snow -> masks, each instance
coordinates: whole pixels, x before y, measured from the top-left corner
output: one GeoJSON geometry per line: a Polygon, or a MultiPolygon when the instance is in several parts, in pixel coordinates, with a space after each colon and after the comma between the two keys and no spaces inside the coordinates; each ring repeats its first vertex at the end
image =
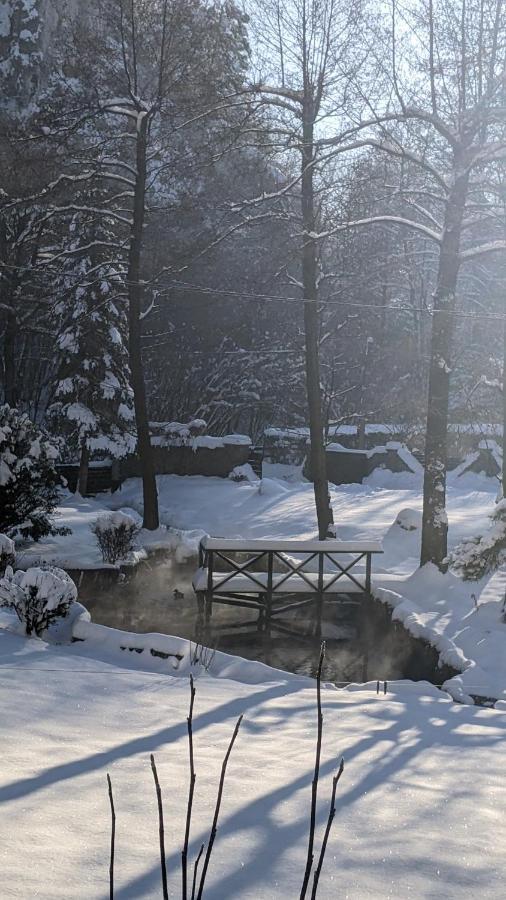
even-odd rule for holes
{"type": "Polygon", "coordinates": [[[89,409],[79,402],[69,404],[66,408],[66,414],[68,419],[77,423],[80,425],[90,429],[95,429],[97,425],[97,420],[95,415],[89,409]]]}
{"type": "MultiPolygon", "coordinates": [[[[64,493],[62,497],[62,505],[56,509],[55,524],[59,527],[63,526],[71,529],[71,534],[65,536],[59,535],[46,537],[19,550],[16,564],[24,569],[44,563],[68,569],[86,569],[115,568],[109,564],[103,563],[100,551],[92,529],[105,513],[103,502],[97,500],[64,493]]],[[[139,536],[139,550],[133,552],[132,565],[146,557],[142,531],[139,536]]],[[[139,522],[139,514],[133,509],[126,508],[114,514],[139,522]]],[[[165,541],[165,546],[170,546],[172,540],[167,537],[166,529],[161,529],[157,536],[160,546],[165,541]]],[[[155,534],[150,533],[149,541],[155,542],[155,534]]]]}
{"type": "MultiPolygon", "coordinates": [[[[269,427],[264,430],[264,436],[277,439],[295,437],[305,437],[309,438],[309,427],[299,426],[285,428],[277,427],[269,427]]],[[[370,435],[375,434],[387,434],[400,433],[404,430],[402,425],[375,423],[368,423],[365,427],[365,433],[370,435]]],[[[329,426],[329,435],[335,436],[342,435],[354,436],[358,434],[358,429],[357,425],[349,424],[342,424],[329,426]]]]}
{"type": "MultiPolygon", "coordinates": [[[[260,588],[266,590],[268,585],[269,577],[266,573],[247,570],[248,572],[231,576],[230,574],[218,573],[213,575],[213,587],[220,590],[220,593],[226,593],[254,591],[260,588]]],[[[304,577],[297,575],[276,574],[272,576],[272,586],[273,592],[278,594],[289,593],[307,593],[311,588],[316,591],[318,587],[318,576],[309,574],[304,569],[304,577]]],[[[322,581],[324,591],[332,585],[336,588],[349,593],[363,593],[364,588],[345,575],[341,576],[336,585],[335,574],[324,574],[322,581]]],[[[208,570],[200,567],[195,574],[192,583],[195,591],[205,591],[208,585],[208,570]]]]}
{"type": "Polygon", "coordinates": [[[139,521],[139,516],[122,511],[114,511],[99,515],[94,525],[95,532],[108,531],[112,528],[119,528],[123,526],[128,529],[135,528],[139,521]]]}
{"type": "Polygon", "coordinates": [[[45,601],[48,609],[52,609],[63,601],[72,601],[77,599],[77,590],[73,581],[61,570],[52,570],[35,567],[25,571],[19,570],[15,572],[12,578],[12,583],[20,588],[26,594],[32,588],[36,589],[38,598],[45,601]]]}
{"type": "Polygon", "coordinates": [[[118,329],[114,326],[110,326],[109,331],[110,340],[114,344],[118,345],[122,344],[122,338],[118,329]]]}
{"type": "Polygon", "coordinates": [[[126,421],[133,421],[135,416],[133,408],[129,406],[124,403],[120,403],[118,409],[118,417],[126,421]]]}
{"type": "Polygon", "coordinates": [[[12,472],[5,459],[0,458],[0,486],[4,486],[14,477],[12,472]]]}
{"type": "Polygon", "coordinates": [[[487,439],[479,442],[479,449],[482,450],[483,449],[490,452],[500,472],[502,469],[502,447],[494,440],[487,439]]]}
{"type": "Polygon", "coordinates": [[[395,441],[391,441],[383,445],[379,445],[366,450],[348,448],[336,442],[333,442],[327,445],[326,450],[332,452],[338,452],[352,455],[357,454],[370,459],[377,455],[386,454],[390,451],[395,452],[405,464],[410,472],[415,473],[421,476],[423,472],[423,468],[413,455],[406,445],[395,441]]]}
{"type": "MultiPolygon", "coordinates": [[[[208,900],[271,900],[298,896],[305,859],[316,724],[314,682],[218,652],[193,665],[195,644],[170,635],[129,633],[97,625],[77,603],[70,626],[76,643],[57,645],[19,636],[12,613],[0,612],[0,714],[3,726],[0,777],[3,831],[2,896],[23,899],[27,896],[62,898],[102,899],[108,892],[109,811],[105,773],[111,774],[117,813],[116,897],[125,899],[160,897],[156,803],[148,754],[155,753],[164,799],[170,897],[180,895],[179,865],[188,785],[187,729],[190,671],[196,679],[195,727],[196,801],[190,853],[192,860],[208,833],[223,755],[239,714],[245,717],[229,765],[219,829],[209,872],[208,900]],[[26,835],[30,834],[30,867],[25,865],[26,835]]],[[[421,487],[420,475],[407,473],[410,487],[400,486],[399,476],[384,471],[382,487],[372,482],[330,488],[338,535],[327,547],[382,541],[385,553],[373,562],[374,594],[412,634],[437,646],[442,661],[460,672],[439,690],[425,682],[394,681],[377,695],[375,683],[323,689],[324,733],[318,825],[319,840],[325,823],[332,778],[342,754],[346,761],[319,894],[323,900],[402,897],[503,898],[503,846],[506,839],[504,761],[506,717],[506,624],[503,620],[506,568],[475,584],[427,566],[419,570],[421,487]],[[498,701],[496,710],[471,705],[476,695],[498,701]]],[[[253,484],[217,478],[164,476],[158,479],[162,527],[155,533],[139,533],[140,548],[173,548],[181,560],[191,556],[206,533],[235,548],[300,541],[305,550],[313,546],[316,529],[312,484],[271,478],[253,484]]],[[[91,568],[103,565],[90,526],[111,507],[116,521],[139,521],[141,481],[132,478],[114,495],[89,500],[63,493],[56,524],[73,527],[72,535],[47,538],[21,552],[23,569],[38,559],[91,568]]],[[[494,505],[496,480],[471,475],[449,480],[448,498],[451,545],[485,528],[494,505]]],[[[47,576],[19,573],[20,581],[47,576]]]]}
{"type": "Polygon", "coordinates": [[[3,0],[0,4],[0,37],[9,37],[10,32],[12,8],[10,0],[3,0]]]}
{"type": "Polygon", "coordinates": [[[347,448],[343,445],[337,442],[330,442],[326,447],[326,452],[333,452],[346,453],[351,455],[356,454],[363,456],[367,456],[367,451],[359,449],[347,448]]]}
{"type": "MultiPolygon", "coordinates": [[[[107,453],[116,459],[122,458],[130,453],[134,452],[137,443],[136,436],[132,433],[129,434],[118,429],[113,429],[110,434],[101,434],[96,437],[90,437],[87,442],[90,451],[95,452],[107,453]]],[[[128,415],[124,419],[129,420],[128,415]]]]}
{"type": "Polygon", "coordinates": [[[402,583],[401,592],[379,589],[374,594],[394,609],[393,617],[398,619],[414,636],[426,639],[440,650],[441,661],[462,670],[462,674],[445,683],[445,688],[457,699],[465,702],[476,696],[502,701],[506,700],[506,661],[504,650],[506,639],[506,624],[503,620],[503,607],[506,585],[506,570],[500,570],[491,577],[476,583],[464,582],[451,573],[443,574],[429,564],[402,583]]]}
{"type": "Polygon", "coordinates": [[[346,553],[361,552],[382,553],[383,549],[380,541],[346,541],[328,540],[324,541],[314,540],[299,541],[295,540],[245,540],[219,539],[211,537],[205,537],[201,543],[204,548],[239,552],[244,551],[258,551],[267,550],[292,551],[296,553],[311,553],[323,550],[328,553],[346,553]]]}
{"type": "MultiPolygon", "coordinates": [[[[111,775],[117,813],[116,896],[129,900],[160,897],[156,801],[149,761],[150,752],[155,754],[164,801],[170,896],[180,896],[180,860],[188,783],[187,734],[189,650],[187,642],[167,638],[165,649],[183,655],[181,662],[114,649],[89,625],[78,623],[88,633],[85,642],[57,648],[0,630],[0,712],[3,726],[0,789],[3,830],[2,895],[20,900],[30,896],[67,900],[70,884],[72,900],[98,900],[108,895],[109,814],[106,773],[111,775]],[[26,835],[30,836],[30,865],[26,865],[26,835]]],[[[457,705],[430,685],[398,682],[379,695],[372,684],[343,690],[323,689],[324,734],[318,814],[318,841],[325,823],[332,778],[341,755],[346,761],[319,894],[322,900],[402,897],[503,898],[503,848],[505,839],[504,712],[457,705]]],[[[219,654],[209,674],[197,667],[194,736],[197,779],[190,855],[192,860],[208,834],[223,754],[239,714],[245,718],[229,763],[219,827],[209,873],[207,900],[272,900],[298,896],[305,858],[316,723],[314,687],[307,680],[219,654]]]]}
{"type": "Polygon", "coordinates": [[[409,508],[405,508],[399,512],[395,521],[394,525],[391,530],[395,535],[397,539],[398,535],[395,526],[398,526],[405,531],[411,532],[420,529],[422,524],[422,517],[420,511],[409,508]]]}
{"type": "MultiPolygon", "coordinates": [[[[199,541],[205,534],[242,540],[314,540],[317,531],[312,484],[296,479],[299,468],[283,467],[285,478],[267,478],[251,483],[211,477],[164,475],[157,478],[162,528],[157,532],[138,535],[142,547],[150,543],[175,549],[181,542],[185,544],[185,556],[196,555],[199,541]]],[[[422,497],[421,480],[416,474],[378,470],[361,484],[330,486],[338,540],[367,541],[384,539],[398,514],[404,509],[421,510],[422,497]]],[[[142,514],[142,491],[140,478],[127,480],[115,494],[84,499],[63,491],[54,524],[69,527],[73,532],[67,536],[50,536],[22,550],[23,567],[45,560],[56,565],[73,568],[98,568],[102,565],[90,527],[105,508],[120,509],[133,516],[142,514]]],[[[449,478],[448,493],[451,546],[488,528],[497,488],[495,480],[470,473],[465,480],[449,478]]],[[[418,566],[420,532],[409,534],[399,529],[401,535],[385,542],[381,566],[384,571],[408,577],[418,566]]]]}
{"type": "Polygon", "coordinates": [[[395,449],[401,459],[412,472],[422,475],[423,471],[423,467],[405,445],[397,442],[389,442],[385,445],[387,449],[395,449]]]}
{"type": "MultiPolygon", "coordinates": [[[[338,539],[351,545],[382,540],[384,553],[373,559],[373,586],[377,598],[394,609],[394,614],[413,635],[424,637],[440,650],[442,658],[464,672],[449,688],[454,696],[482,695],[496,699],[506,699],[506,626],[502,619],[502,604],[506,591],[506,575],[502,586],[500,572],[477,583],[465,582],[451,574],[436,577],[418,570],[420,549],[422,492],[420,479],[416,474],[383,472],[381,486],[372,478],[362,485],[330,486],[338,539]]],[[[313,486],[306,482],[266,478],[254,484],[201,476],[167,476],[158,477],[161,527],[154,533],[141,530],[137,538],[138,550],[131,564],[143,559],[148,551],[166,549],[174,552],[178,562],[195,559],[200,541],[208,535],[236,542],[251,549],[252,542],[276,546],[284,540],[293,552],[293,540],[303,541],[306,549],[316,537],[313,486]]],[[[18,565],[25,568],[45,562],[72,569],[96,569],[104,567],[91,527],[105,510],[105,505],[137,520],[142,509],[140,479],[128,479],[121,491],[95,499],[64,495],[54,523],[72,528],[72,535],[48,537],[19,551],[18,565]]],[[[487,529],[496,494],[496,480],[476,475],[454,478],[450,474],[448,486],[449,547],[487,529]]]]}
{"type": "Polygon", "coordinates": [[[58,339],[57,342],[58,348],[62,351],[66,351],[70,353],[77,353],[78,349],[78,345],[76,335],[69,330],[63,333],[58,339]]]}
{"type": "Polygon", "coordinates": [[[190,426],[185,426],[178,423],[170,423],[164,430],[163,434],[155,435],[151,440],[152,445],[164,447],[189,445],[195,450],[200,448],[215,449],[221,449],[229,445],[233,445],[248,446],[252,444],[251,439],[248,435],[234,434],[221,436],[199,435],[193,435],[190,430],[190,426]],[[179,425],[178,429],[174,427],[179,425]]]}
{"type": "Polygon", "coordinates": [[[0,533],[0,556],[14,556],[15,552],[15,546],[14,541],[4,534],[0,533]]]}
{"type": "Polygon", "coordinates": [[[257,483],[259,480],[253,469],[249,463],[245,463],[245,464],[234,467],[228,476],[231,480],[238,481],[247,481],[251,483],[257,483]]]}

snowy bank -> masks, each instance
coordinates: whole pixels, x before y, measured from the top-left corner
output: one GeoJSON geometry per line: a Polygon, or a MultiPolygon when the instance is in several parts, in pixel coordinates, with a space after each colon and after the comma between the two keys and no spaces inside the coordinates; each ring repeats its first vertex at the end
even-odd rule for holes
{"type": "MultiPolygon", "coordinates": [[[[0,780],[3,832],[2,895],[17,900],[36,895],[47,900],[100,900],[107,895],[110,828],[106,773],[111,775],[117,813],[116,896],[124,900],[160,898],[157,811],[149,755],[154,752],[164,799],[169,896],[180,896],[180,862],[188,785],[187,717],[189,698],[188,678],[138,669],[138,654],[129,653],[119,668],[109,656],[94,660],[87,655],[85,643],[59,648],[0,632],[0,715],[3,723],[0,780]]],[[[503,848],[506,838],[504,760],[506,713],[452,703],[431,685],[400,682],[384,696],[370,686],[323,691],[324,735],[317,827],[319,841],[325,824],[333,772],[342,754],[346,765],[339,787],[337,813],[321,878],[320,900],[407,897],[443,897],[449,900],[501,899],[504,895],[503,848]]],[[[193,861],[209,830],[223,755],[239,714],[245,716],[229,765],[218,833],[210,869],[207,900],[276,900],[298,896],[305,862],[316,725],[314,688],[267,671],[258,683],[239,677],[244,663],[236,662],[235,680],[203,674],[197,682],[194,722],[196,794],[189,858],[193,861]]]]}
{"type": "Polygon", "coordinates": [[[479,583],[465,582],[449,572],[443,575],[433,564],[428,564],[401,583],[398,590],[376,588],[373,595],[392,609],[392,619],[397,620],[415,637],[426,641],[435,647],[440,655],[440,662],[459,670],[461,674],[445,682],[443,686],[456,701],[473,702],[473,698],[491,701],[506,701],[506,624],[502,615],[506,584],[506,570],[500,570],[491,577],[479,583]]]}

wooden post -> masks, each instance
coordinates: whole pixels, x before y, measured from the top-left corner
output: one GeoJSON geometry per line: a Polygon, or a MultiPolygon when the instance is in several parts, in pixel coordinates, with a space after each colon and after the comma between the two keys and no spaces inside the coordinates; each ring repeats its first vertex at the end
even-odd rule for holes
{"type": "Polygon", "coordinates": [[[213,551],[209,549],[206,550],[208,569],[208,573],[207,588],[205,600],[205,628],[209,627],[210,620],[212,616],[213,588],[213,551]]]}
{"type": "Polygon", "coordinates": [[[267,590],[265,601],[266,605],[265,620],[265,628],[269,630],[270,625],[272,605],[273,587],[273,564],[274,554],[272,550],[268,552],[268,567],[267,590]]]}
{"type": "Polygon", "coordinates": [[[316,633],[319,639],[321,636],[322,616],[323,608],[324,578],[323,580],[325,554],[323,551],[319,551],[318,556],[318,587],[316,613],[316,633]]]}
{"type": "Polygon", "coordinates": [[[365,586],[366,588],[366,592],[370,597],[371,591],[371,572],[372,554],[369,552],[367,552],[366,557],[366,582],[365,586]]]}
{"type": "Polygon", "coordinates": [[[90,457],[86,436],[82,438],[80,459],[76,489],[76,493],[80,494],[83,498],[87,493],[89,466],[89,455],[90,457]]]}

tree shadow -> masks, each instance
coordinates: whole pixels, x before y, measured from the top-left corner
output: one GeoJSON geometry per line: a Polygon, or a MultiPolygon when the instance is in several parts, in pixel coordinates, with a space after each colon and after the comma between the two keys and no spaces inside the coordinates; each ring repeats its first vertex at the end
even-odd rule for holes
{"type": "MultiPolygon", "coordinates": [[[[362,778],[346,789],[346,776],[341,780],[337,813],[352,806],[366,794],[371,795],[381,785],[394,777],[401,790],[410,786],[410,766],[423,751],[438,747],[464,753],[479,746],[491,747],[504,741],[504,731],[496,726],[496,734],[488,733],[495,724],[482,718],[479,724],[485,727],[481,735],[456,734],[461,724],[468,724],[469,719],[460,715],[460,710],[474,710],[448,703],[443,711],[434,702],[426,704],[416,695],[403,705],[400,713],[375,698],[360,702],[367,708],[382,705],[374,717],[386,720],[385,727],[363,736],[342,750],[346,760],[346,774],[353,771],[353,761],[369,753],[378,742],[391,746],[362,778]]],[[[222,839],[250,831],[255,833],[255,843],[249,859],[243,860],[217,882],[209,883],[206,894],[211,900],[223,900],[240,896],[246,887],[256,886],[257,896],[280,875],[283,859],[294,845],[305,842],[308,830],[310,784],[313,772],[312,761],[306,770],[291,781],[247,803],[224,818],[219,829],[222,839]],[[275,812],[281,804],[302,789],[307,791],[307,816],[296,820],[286,819],[281,822],[275,812]]],[[[123,886],[118,887],[118,900],[127,900],[151,894],[156,888],[160,869],[155,865],[123,886]]],[[[322,763],[318,826],[321,834],[327,814],[330,791],[325,783],[336,770],[336,759],[322,763]]],[[[439,862],[438,888],[458,881],[462,866],[444,861],[439,862]]],[[[485,864],[468,872],[469,881],[477,891],[486,885],[491,872],[485,864]]],[[[471,809],[476,796],[475,787],[470,783],[452,791],[447,799],[450,804],[468,796],[471,809]]],[[[421,839],[417,844],[419,851],[411,852],[413,871],[425,864],[426,847],[421,839]]],[[[207,840],[207,831],[203,828],[191,841],[191,854],[194,858],[201,843],[207,840]]],[[[180,855],[174,850],[168,857],[168,871],[178,870],[180,855]]],[[[402,861],[393,864],[401,876],[406,870],[406,853],[402,852],[402,861]]],[[[423,816],[419,811],[420,837],[423,833],[423,816]]],[[[338,701],[337,705],[344,713],[348,704],[338,701]]],[[[346,865],[346,858],[340,858],[338,866],[346,865]]],[[[330,741],[327,729],[324,740],[330,741]]]]}

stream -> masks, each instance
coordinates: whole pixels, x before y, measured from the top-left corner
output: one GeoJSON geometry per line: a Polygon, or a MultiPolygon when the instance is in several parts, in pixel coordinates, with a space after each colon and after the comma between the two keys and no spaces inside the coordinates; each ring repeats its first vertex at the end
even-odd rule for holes
{"type": "MultiPolygon", "coordinates": [[[[339,602],[325,605],[321,636],[327,641],[325,679],[338,684],[376,680],[384,681],[408,678],[440,684],[456,672],[438,667],[438,653],[425,642],[415,639],[397,622],[392,622],[388,609],[376,600],[365,600],[361,618],[359,605],[339,602]]],[[[195,562],[179,564],[170,558],[153,558],[119,581],[109,573],[71,573],[79,584],[79,598],[89,610],[94,622],[135,633],[158,632],[196,640],[197,604],[191,582],[196,566],[195,562]]],[[[311,634],[313,624],[307,612],[287,614],[281,621],[290,634],[273,628],[270,634],[260,633],[249,610],[233,608],[216,603],[213,608],[213,631],[208,642],[214,648],[298,674],[315,675],[321,641],[311,634]]]]}

